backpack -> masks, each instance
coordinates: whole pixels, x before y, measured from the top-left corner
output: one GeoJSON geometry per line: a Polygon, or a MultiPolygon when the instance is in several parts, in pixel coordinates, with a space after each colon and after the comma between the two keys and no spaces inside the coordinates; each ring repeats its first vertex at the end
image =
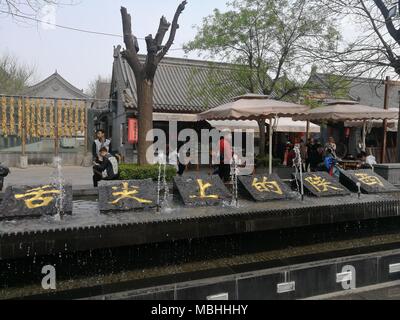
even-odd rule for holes
{"type": "Polygon", "coordinates": [[[9,175],[10,171],[8,168],[0,165],[0,177],[5,177],[9,175]]]}
{"type": "Polygon", "coordinates": [[[112,166],[112,172],[110,172],[106,169],[107,170],[104,170],[102,174],[103,178],[113,179],[117,177],[119,172],[118,161],[116,157],[111,155],[107,156],[107,158],[110,162],[112,166]]]}

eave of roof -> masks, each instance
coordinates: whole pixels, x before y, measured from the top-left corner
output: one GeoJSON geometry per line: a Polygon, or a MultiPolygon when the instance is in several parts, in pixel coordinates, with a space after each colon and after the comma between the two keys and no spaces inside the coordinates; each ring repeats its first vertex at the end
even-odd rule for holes
{"type": "Polygon", "coordinates": [[[56,71],[56,72],[40,82],[34,85],[29,87],[25,90],[24,89],[24,94],[28,94],[32,92],[38,91],[41,88],[45,86],[53,80],[56,79],[61,82],[64,86],[75,94],[79,97],[83,99],[87,99],[91,98],[87,95],[81,90],[72,85],[72,84],[65,79],[56,71]]]}

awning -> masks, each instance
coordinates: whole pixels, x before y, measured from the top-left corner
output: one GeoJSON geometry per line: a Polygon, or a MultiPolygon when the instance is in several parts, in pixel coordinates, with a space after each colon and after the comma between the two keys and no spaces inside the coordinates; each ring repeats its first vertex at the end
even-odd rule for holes
{"type": "MultiPolygon", "coordinates": [[[[259,133],[259,127],[257,121],[245,120],[237,120],[239,121],[231,120],[208,120],[207,122],[213,127],[221,131],[227,129],[234,131],[235,129],[244,130],[248,129],[253,130],[257,133],[259,133]]],[[[303,121],[294,121],[290,118],[279,118],[277,128],[274,132],[289,133],[293,133],[306,132],[307,128],[307,122],[303,121]]],[[[310,122],[310,126],[309,133],[320,133],[320,127],[310,122]]]]}
{"type": "Polygon", "coordinates": [[[232,102],[214,108],[200,114],[198,119],[205,120],[257,120],[263,117],[267,118],[286,117],[303,114],[307,112],[310,108],[308,106],[296,104],[288,102],[274,100],[264,95],[248,94],[243,96],[235,98],[232,102]]]}
{"type": "Polygon", "coordinates": [[[330,103],[326,106],[316,108],[311,110],[307,114],[292,117],[296,120],[307,120],[316,122],[329,121],[343,122],[348,121],[359,121],[376,120],[395,119],[398,117],[398,113],[392,111],[358,104],[357,102],[351,101],[335,101],[337,102],[330,103]]]}
{"type": "Polygon", "coordinates": [[[171,113],[154,113],[153,116],[153,121],[158,121],[169,122],[173,121],[180,122],[197,122],[198,120],[198,115],[196,114],[191,114],[171,113]]]}

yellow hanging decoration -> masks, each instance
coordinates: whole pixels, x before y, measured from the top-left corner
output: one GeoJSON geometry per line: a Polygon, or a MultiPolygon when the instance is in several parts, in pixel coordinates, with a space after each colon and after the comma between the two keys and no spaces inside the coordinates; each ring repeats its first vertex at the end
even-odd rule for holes
{"type": "Polygon", "coordinates": [[[22,139],[23,132],[22,127],[23,129],[23,107],[22,98],[18,98],[18,137],[21,137],[22,139]]]}
{"type": "Polygon", "coordinates": [[[12,96],[10,99],[10,125],[9,134],[11,135],[15,135],[16,131],[15,130],[15,113],[14,115],[15,109],[15,105],[14,107],[15,100],[12,96]]]}
{"type": "Polygon", "coordinates": [[[48,136],[47,132],[47,101],[48,100],[44,99],[42,101],[42,135],[43,137],[47,137],[48,136]]]}
{"type": "Polygon", "coordinates": [[[63,106],[62,105],[62,101],[60,100],[58,100],[58,107],[57,105],[58,113],[57,118],[58,122],[57,124],[58,136],[61,137],[63,136],[62,117],[62,110],[63,106]]]}
{"type": "Polygon", "coordinates": [[[76,101],[75,106],[75,118],[74,125],[75,135],[78,136],[79,132],[79,103],[80,102],[76,101]]]}
{"type": "Polygon", "coordinates": [[[3,96],[1,100],[2,114],[2,124],[1,122],[2,130],[2,135],[6,137],[8,136],[7,119],[7,101],[6,97],[3,96]]]}
{"type": "Polygon", "coordinates": [[[36,133],[38,137],[42,137],[43,130],[42,125],[42,120],[41,107],[41,103],[40,99],[37,99],[36,102],[36,110],[37,120],[36,129],[36,133]]]}
{"type": "Polygon", "coordinates": [[[69,132],[68,123],[69,123],[68,118],[69,113],[68,112],[68,106],[67,102],[65,102],[64,109],[64,134],[65,136],[69,136],[69,132]]]}
{"type": "Polygon", "coordinates": [[[80,130],[83,135],[85,132],[85,123],[86,119],[85,114],[85,104],[84,102],[80,103],[82,104],[81,108],[80,117],[81,126],[80,130]]]}
{"type": "Polygon", "coordinates": [[[55,139],[55,127],[54,110],[54,103],[52,100],[49,107],[49,128],[50,132],[49,134],[50,138],[55,139]]]}
{"type": "Polygon", "coordinates": [[[31,117],[30,116],[30,99],[28,98],[26,98],[25,103],[25,119],[26,137],[30,138],[28,137],[32,136],[30,134],[30,121],[31,117]]]}
{"type": "Polygon", "coordinates": [[[37,137],[36,126],[36,114],[35,99],[33,99],[31,106],[31,135],[34,139],[35,138],[37,137]]]}
{"type": "Polygon", "coordinates": [[[73,102],[74,101],[70,100],[69,107],[69,132],[71,137],[75,136],[76,135],[75,130],[74,121],[74,117],[73,110],[74,112],[73,106],[73,102]]]}

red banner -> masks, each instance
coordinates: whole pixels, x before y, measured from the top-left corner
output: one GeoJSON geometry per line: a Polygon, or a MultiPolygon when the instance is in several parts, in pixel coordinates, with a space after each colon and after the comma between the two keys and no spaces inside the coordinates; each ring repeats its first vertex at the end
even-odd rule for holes
{"type": "Polygon", "coordinates": [[[128,119],[128,142],[132,144],[134,144],[138,143],[138,123],[137,119],[133,118],[129,118],[131,119],[128,119]]]}

